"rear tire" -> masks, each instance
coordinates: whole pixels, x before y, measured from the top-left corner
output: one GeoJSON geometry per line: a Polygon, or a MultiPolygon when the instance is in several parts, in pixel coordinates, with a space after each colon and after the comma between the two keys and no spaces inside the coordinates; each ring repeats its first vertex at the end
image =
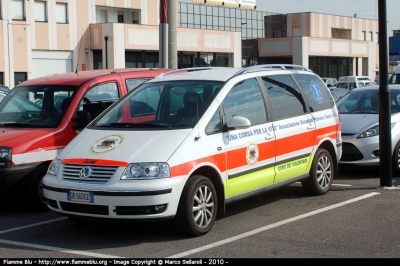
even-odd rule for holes
{"type": "Polygon", "coordinates": [[[45,203],[43,201],[44,196],[43,195],[43,190],[41,186],[43,177],[45,176],[48,168],[48,166],[44,165],[46,166],[42,166],[36,170],[35,171],[32,175],[30,180],[29,183],[27,194],[27,203],[29,210],[39,212],[49,211],[49,209],[45,203]]]}
{"type": "Polygon", "coordinates": [[[393,173],[393,175],[397,177],[400,176],[400,140],[396,145],[394,151],[392,159],[393,173]]]}
{"type": "Polygon", "coordinates": [[[216,218],[217,210],[217,194],[213,184],[209,179],[203,176],[193,176],[186,185],[183,191],[178,207],[177,213],[174,219],[174,223],[177,230],[181,233],[185,235],[194,237],[203,235],[210,231],[216,218]]]}
{"type": "Polygon", "coordinates": [[[309,194],[314,195],[322,195],[328,192],[331,187],[333,182],[333,178],[335,175],[335,171],[334,162],[329,152],[324,149],[318,149],[314,157],[310,171],[310,176],[306,180],[302,181],[302,185],[304,190],[309,194]]]}

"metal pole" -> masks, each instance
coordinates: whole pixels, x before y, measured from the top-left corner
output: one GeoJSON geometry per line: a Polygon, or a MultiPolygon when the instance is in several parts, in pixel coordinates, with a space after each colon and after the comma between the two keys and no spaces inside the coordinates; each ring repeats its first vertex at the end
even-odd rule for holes
{"type": "Polygon", "coordinates": [[[391,112],[390,93],[387,76],[388,74],[388,48],[387,25],[387,13],[386,0],[378,0],[379,30],[379,73],[381,78],[379,88],[379,137],[380,159],[380,186],[392,187],[392,155],[391,151],[392,147],[391,136],[391,112]]]}
{"type": "Polygon", "coordinates": [[[106,36],[104,37],[105,43],[105,54],[106,66],[105,64],[107,70],[108,68],[108,36],[106,36]]]}
{"type": "Polygon", "coordinates": [[[161,68],[168,68],[168,11],[167,0],[160,0],[160,14],[159,35],[159,64],[161,68]]]}
{"type": "Polygon", "coordinates": [[[172,69],[176,69],[178,68],[177,63],[177,14],[178,16],[177,9],[177,0],[167,0],[168,2],[168,63],[168,68],[172,69]]]}

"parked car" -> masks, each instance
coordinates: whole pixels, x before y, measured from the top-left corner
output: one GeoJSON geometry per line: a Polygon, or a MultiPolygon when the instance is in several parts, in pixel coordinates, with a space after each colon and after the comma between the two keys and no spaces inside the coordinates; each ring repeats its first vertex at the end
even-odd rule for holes
{"type": "Polygon", "coordinates": [[[40,187],[41,179],[45,175],[50,163],[78,133],[82,131],[88,123],[118,99],[127,93],[133,80],[141,83],[168,71],[164,69],[109,69],[60,74],[26,81],[13,88],[0,104],[0,127],[2,132],[0,140],[0,196],[6,198],[17,193],[26,198],[26,204],[33,210],[48,210],[47,206],[42,202],[42,191],[40,187]]]}
{"type": "MultiPolygon", "coordinates": [[[[342,139],[343,143],[342,156],[339,164],[346,164],[362,166],[375,166],[379,165],[380,158],[379,145],[379,127],[378,104],[378,94],[379,86],[372,86],[355,89],[338,101],[337,105],[342,122],[342,139]]],[[[389,85],[391,96],[391,117],[392,129],[391,133],[392,137],[393,170],[396,175],[400,175],[400,85],[389,85]]]]}
{"type": "MultiPolygon", "coordinates": [[[[380,77],[381,76],[377,75],[374,80],[374,81],[378,86],[380,83],[380,77]]],[[[388,80],[390,80],[390,79],[392,75],[393,74],[388,74],[388,80]]]]}
{"type": "Polygon", "coordinates": [[[244,69],[226,68],[212,68],[173,75],[167,74],[149,81],[129,92],[87,126],[53,161],[43,181],[43,189],[45,200],[51,210],[67,216],[74,222],[81,223],[91,219],[106,220],[128,220],[135,221],[173,219],[177,229],[182,233],[191,236],[205,235],[212,227],[217,215],[223,216],[226,204],[299,181],[308,194],[321,195],[328,192],[337,173],[337,162],[341,155],[340,119],[332,96],[319,76],[307,70],[295,69],[272,69],[270,65],[258,65],[244,69]]]}
{"type": "Polygon", "coordinates": [[[333,78],[323,77],[320,79],[322,79],[328,88],[335,87],[337,86],[338,80],[337,82],[336,78],[333,78]]]}
{"type": "Polygon", "coordinates": [[[355,88],[357,88],[365,86],[376,85],[372,79],[367,76],[346,76],[344,77],[340,77],[338,83],[336,87],[339,88],[345,88],[351,90],[355,88]]]}
{"type": "Polygon", "coordinates": [[[6,94],[10,92],[10,90],[8,86],[0,85],[0,91],[1,93],[6,94]]]}

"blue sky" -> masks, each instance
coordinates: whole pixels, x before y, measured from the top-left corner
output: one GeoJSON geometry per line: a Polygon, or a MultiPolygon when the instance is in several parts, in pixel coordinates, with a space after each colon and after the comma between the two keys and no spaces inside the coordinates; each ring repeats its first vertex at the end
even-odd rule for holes
{"type": "MultiPolygon", "coordinates": [[[[314,12],[346,16],[354,16],[356,13],[358,18],[378,19],[378,0],[256,0],[258,10],[280,13],[314,12]]],[[[389,36],[392,36],[392,30],[400,30],[400,0],[386,0],[387,10],[387,19],[389,23],[389,36]]],[[[177,0],[180,2],[192,2],[192,0],[177,0]]]]}

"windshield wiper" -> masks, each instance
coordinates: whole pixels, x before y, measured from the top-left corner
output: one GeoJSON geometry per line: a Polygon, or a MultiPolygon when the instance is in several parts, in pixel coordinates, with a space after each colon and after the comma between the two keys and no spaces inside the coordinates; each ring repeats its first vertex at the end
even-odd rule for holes
{"type": "Polygon", "coordinates": [[[32,125],[23,123],[14,122],[12,123],[0,123],[0,127],[33,127],[32,125]]]}

